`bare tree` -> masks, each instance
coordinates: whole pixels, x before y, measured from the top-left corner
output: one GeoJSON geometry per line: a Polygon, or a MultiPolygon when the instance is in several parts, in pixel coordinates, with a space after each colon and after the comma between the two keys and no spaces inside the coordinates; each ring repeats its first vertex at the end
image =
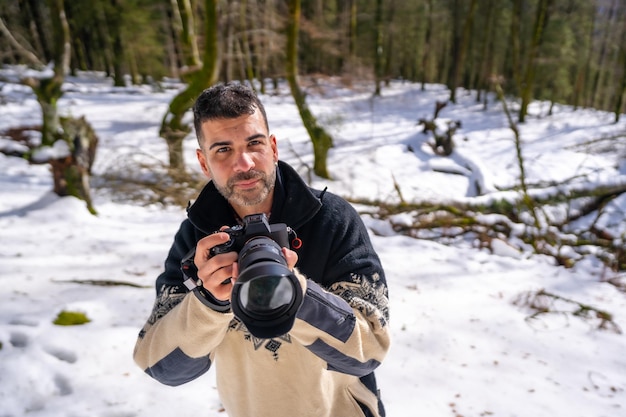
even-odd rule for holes
{"type": "MultiPolygon", "coordinates": [[[[456,104],[456,89],[460,84],[463,71],[466,66],[465,62],[469,45],[474,17],[477,6],[477,0],[471,0],[469,10],[465,16],[462,31],[458,33],[458,22],[454,21],[454,31],[456,35],[453,38],[453,44],[452,51],[454,54],[452,62],[448,86],[450,90],[450,101],[456,104]]],[[[460,9],[456,3],[454,5],[455,12],[460,9]]]]}
{"type": "Polygon", "coordinates": [[[523,86],[521,92],[521,103],[518,118],[519,123],[524,123],[528,110],[528,106],[532,98],[536,73],[536,63],[538,56],[540,47],[542,43],[544,31],[549,19],[549,10],[553,0],[539,0],[536,13],[532,38],[525,66],[525,71],[523,81],[523,86]]]}
{"type": "Polygon", "coordinates": [[[319,176],[325,178],[330,178],[327,167],[327,155],[329,150],[333,145],[332,137],[321,127],[307,105],[305,96],[298,83],[298,34],[300,25],[301,9],[301,0],[289,0],[289,15],[290,19],[287,32],[287,77],[292,95],[294,99],[304,125],[312,141],[314,153],[314,173],[319,176]]]}
{"type": "MultiPolygon", "coordinates": [[[[205,0],[205,21],[204,33],[205,37],[202,66],[187,75],[188,82],[187,87],[172,99],[161,123],[160,134],[166,141],[168,146],[170,169],[184,171],[185,167],[183,155],[183,140],[191,132],[191,126],[183,120],[185,114],[192,106],[195,99],[203,90],[216,82],[218,78],[219,49],[218,40],[218,0],[205,0]]],[[[188,4],[187,0],[179,0],[179,4],[188,4]]]]}
{"type": "MultiPolygon", "coordinates": [[[[20,80],[25,84],[31,87],[42,110],[41,143],[29,145],[30,149],[20,154],[12,153],[13,155],[27,158],[32,163],[50,163],[52,170],[54,192],[60,196],[74,196],[86,202],[90,212],[95,213],[90,194],[89,177],[95,154],[97,138],[92,128],[84,119],[60,118],[58,111],[57,104],[63,93],[62,88],[69,66],[71,54],[69,25],[66,17],[63,0],[46,0],[50,15],[51,29],[53,70],[51,74],[44,72],[38,77],[32,76],[20,80]],[[55,152],[41,152],[42,148],[54,148],[55,152]]],[[[41,60],[37,58],[11,36],[18,52],[37,65],[41,60]]],[[[2,21],[3,32],[10,33],[2,21]]]]}

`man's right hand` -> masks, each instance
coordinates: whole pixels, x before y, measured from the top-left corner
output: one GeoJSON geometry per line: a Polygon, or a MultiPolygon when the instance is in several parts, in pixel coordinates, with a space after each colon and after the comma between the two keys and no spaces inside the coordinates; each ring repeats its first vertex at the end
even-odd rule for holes
{"type": "Polygon", "coordinates": [[[226,243],[230,238],[229,234],[224,232],[218,232],[201,239],[197,244],[194,262],[198,270],[198,278],[202,281],[204,289],[210,292],[217,300],[224,301],[230,301],[232,289],[237,275],[237,267],[236,262],[239,255],[235,252],[222,253],[215,256],[210,256],[209,250],[213,247],[226,243]]]}

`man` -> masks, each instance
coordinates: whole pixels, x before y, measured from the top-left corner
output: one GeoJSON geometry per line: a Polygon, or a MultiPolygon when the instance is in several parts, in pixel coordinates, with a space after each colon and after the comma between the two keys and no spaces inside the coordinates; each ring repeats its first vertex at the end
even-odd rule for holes
{"type": "Polygon", "coordinates": [[[157,297],[152,314],[140,333],[134,353],[135,362],[149,375],[167,385],[183,384],[203,374],[215,363],[219,397],[230,417],[331,416],[385,416],[373,371],[382,362],[389,348],[388,303],[386,280],[378,257],[372,247],[366,230],[356,211],[344,200],[328,192],[310,189],[290,166],[278,159],[276,136],[270,134],[264,107],[252,90],[239,83],[213,86],[202,93],[194,104],[194,123],[199,145],[197,157],[203,172],[210,180],[188,211],[188,217],[181,225],[165,262],[165,270],[156,280],[157,297]],[[231,309],[231,295],[239,277],[238,252],[211,253],[211,249],[229,242],[230,234],[219,230],[239,224],[247,215],[266,214],[270,224],[283,223],[294,230],[302,244],[298,249],[281,248],[286,266],[295,275],[304,295],[294,318],[277,335],[257,337],[231,309]],[[185,286],[180,264],[187,254],[187,272],[196,284],[185,286]]]}

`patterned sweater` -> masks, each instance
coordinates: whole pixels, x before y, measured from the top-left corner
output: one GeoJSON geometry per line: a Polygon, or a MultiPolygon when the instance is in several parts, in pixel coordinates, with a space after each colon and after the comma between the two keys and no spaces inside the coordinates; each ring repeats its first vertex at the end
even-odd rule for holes
{"type": "Polygon", "coordinates": [[[385,416],[373,370],[383,361],[390,344],[387,284],[380,261],[373,249],[366,229],[354,208],[344,200],[330,193],[309,188],[288,164],[279,162],[270,223],[284,223],[294,229],[302,241],[296,271],[305,289],[304,302],[298,311],[294,325],[289,333],[272,339],[260,339],[253,336],[233,313],[215,311],[197,291],[189,292],[183,283],[179,262],[198,240],[224,226],[234,225],[237,221],[234,211],[210,181],[188,210],[188,217],[181,225],[165,262],[165,270],[156,280],[156,299],[152,313],[139,335],[134,353],[134,360],[148,375],[167,385],[179,385],[196,378],[215,365],[218,391],[229,417],[334,416],[385,416]]]}

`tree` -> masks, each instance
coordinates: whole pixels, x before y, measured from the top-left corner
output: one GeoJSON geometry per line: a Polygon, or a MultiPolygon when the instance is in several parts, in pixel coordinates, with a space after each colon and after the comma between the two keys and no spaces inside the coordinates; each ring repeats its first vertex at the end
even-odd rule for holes
{"type": "MultiPolygon", "coordinates": [[[[623,0],[466,0],[363,1],[357,0],[313,0],[302,3],[298,45],[298,71],[302,75],[342,76],[343,82],[374,81],[378,90],[392,79],[447,85],[454,101],[457,87],[486,91],[492,76],[501,77],[506,95],[520,97],[525,107],[530,99],[542,98],[615,112],[623,69],[619,54],[625,17],[623,0]]],[[[204,0],[95,0],[64,2],[72,39],[70,70],[103,71],[112,77],[117,85],[123,85],[130,75],[135,83],[151,78],[157,80],[166,75],[190,84],[197,69],[202,66],[202,50],[207,39],[201,28],[205,21],[204,0]]],[[[219,80],[249,80],[264,93],[266,81],[284,79],[287,62],[285,36],[287,0],[242,0],[229,2],[216,0],[220,6],[220,54],[219,80]]],[[[13,35],[8,37],[0,22],[0,64],[34,64],[26,50],[45,63],[52,62],[51,22],[46,1],[30,0],[0,0],[0,17],[13,35]],[[24,49],[17,53],[16,42],[24,49]]]]}
{"type": "Polygon", "coordinates": [[[584,3],[586,14],[577,15],[573,25],[582,29],[575,32],[577,49],[576,71],[573,83],[573,94],[569,101],[577,108],[582,104],[588,84],[588,76],[592,64],[593,48],[593,41],[595,29],[594,24],[596,1],[592,0],[584,3]]]}
{"type": "MultiPolygon", "coordinates": [[[[184,171],[185,167],[183,155],[183,140],[191,130],[191,126],[183,120],[185,114],[193,105],[195,99],[203,90],[216,82],[218,78],[219,58],[218,53],[219,49],[218,38],[218,0],[205,0],[205,10],[206,14],[204,30],[205,37],[202,67],[188,74],[188,83],[186,88],[173,98],[169,105],[168,110],[163,118],[159,134],[166,140],[168,147],[170,169],[184,171]]],[[[180,0],[179,4],[183,5],[190,3],[184,0],[180,0]]]]}
{"type": "Polygon", "coordinates": [[[622,34],[622,41],[620,45],[619,53],[618,64],[621,64],[621,68],[622,72],[620,80],[619,87],[616,92],[616,100],[614,109],[615,117],[615,123],[618,123],[623,105],[624,96],[626,95],[626,28],[622,34]]]}
{"type": "Polygon", "coordinates": [[[521,103],[518,118],[519,123],[524,123],[528,110],[528,106],[530,103],[535,85],[537,59],[539,54],[539,50],[544,38],[544,31],[547,25],[549,18],[549,10],[553,0],[539,0],[537,7],[536,15],[532,37],[526,62],[521,93],[521,103]]]}
{"type": "Polygon", "coordinates": [[[314,155],[314,173],[323,178],[330,178],[327,168],[327,155],[329,150],[333,145],[332,137],[320,126],[307,105],[305,96],[298,84],[298,34],[300,25],[301,9],[301,0],[289,0],[289,13],[290,19],[287,31],[287,46],[286,69],[287,78],[290,88],[293,97],[304,125],[309,135],[313,145],[314,155]]]}
{"type": "Polygon", "coordinates": [[[123,23],[124,13],[124,4],[119,0],[110,0],[109,7],[105,7],[105,11],[106,21],[112,46],[112,57],[114,81],[114,86],[125,86],[124,76],[125,50],[124,44],[121,33],[121,27],[123,23]]]}
{"type": "Polygon", "coordinates": [[[179,12],[177,14],[180,20],[179,37],[180,37],[183,49],[183,56],[185,60],[185,65],[190,68],[195,69],[201,64],[200,55],[195,32],[195,23],[193,17],[193,10],[190,0],[180,0],[177,2],[172,0],[172,7],[179,12]]]}
{"type": "Polygon", "coordinates": [[[500,19],[501,3],[499,0],[489,0],[486,4],[487,10],[484,17],[483,36],[478,59],[478,68],[476,74],[476,80],[474,86],[478,91],[477,96],[477,101],[481,101],[481,97],[486,108],[487,104],[487,97],[495,67],[495,36],[497,23],[500,19]]]}
{"type": "MultiPolygon", "coordinates": [[[[588,105],[593,106],[597,105],[600,100],[599,95],[607,70],[608,66],[606,62],[610,53],[611,45],[614,41],[611,37],[612,30],[614,27],[618,12],[619,0],[613,0],[607,11],[608,14],[605,20],[600,21],[604,26],[604,28],[600,44],[598,50],[598,55],[595,68],[592,77],[590,93],[590,97],[588,101],[588,105]]],[[[603,17],[601,13],[599,17],[603,17]]]]}
{"type": "Polygon", "coordinates": [[[464,21],[462,31],[459,32],[459,24],[461,8],[457,0],[453,4],[453,16],[456,16],[453,20],[453,32],[454,34],[452,39],[453,43],[451,50],[453,54],[452,61],[448,83],[448,87],[450,90],[450,101],[456,104],[456,90],[460,83],[462,74],[466,64],[465,62],[470,40],[474,16],[477,4],[477,0],[471,0],[469,8],[464,21]]]}
{"type": "Polygon", "coordinates": [[[425,84],[430,78],[431,71],[428,69],[432,66],[431,64],[434,53],[434,49],[432,45],[433,29],[433,0],[427,0],[425,8],[426,21],[425,26],[424,50],[422,56],[421,62],[418,63],[421,65],[420,71],[422,83],[422,89],[425,89],[425,84]]]}
{"type": "Polygon", "coordinates": [[[375,49],[374,69],[375,75],[375,90],[374,95],[379,96],[381,93],[381,84],[383,80],[384,58],[384,39],[383,16],[383,0],[376,0],[376,11],[375,15],[376,17],[375,22],[376,40],[374,45],[375,49]]]}
{"type": "MultiPolygon", "coordinates": [[[[31,87],[42,110],[41,144],[20,155],[33,163],[49,163],[52,169],[53,183],[53,191],[60,196],[74,196],[86,202],[89,211],[95,213],[90,193],[89,176],[95,153],[97,137],[85,119],[59,118],[57,104],[63,93],[62,88],[69,66],[71,54],[69,25],[66,18],[63,0],[45,0],[49,10],[51,29],[53,70],[51,74],[43,72],[43,76],[23,78],[22,82],[31,87]],[[42,149],[52,149],[52,152],[46,152],[42,149]]],[[[25,53],[29,49],[19,46],[18,53],[25,53]]]]}

